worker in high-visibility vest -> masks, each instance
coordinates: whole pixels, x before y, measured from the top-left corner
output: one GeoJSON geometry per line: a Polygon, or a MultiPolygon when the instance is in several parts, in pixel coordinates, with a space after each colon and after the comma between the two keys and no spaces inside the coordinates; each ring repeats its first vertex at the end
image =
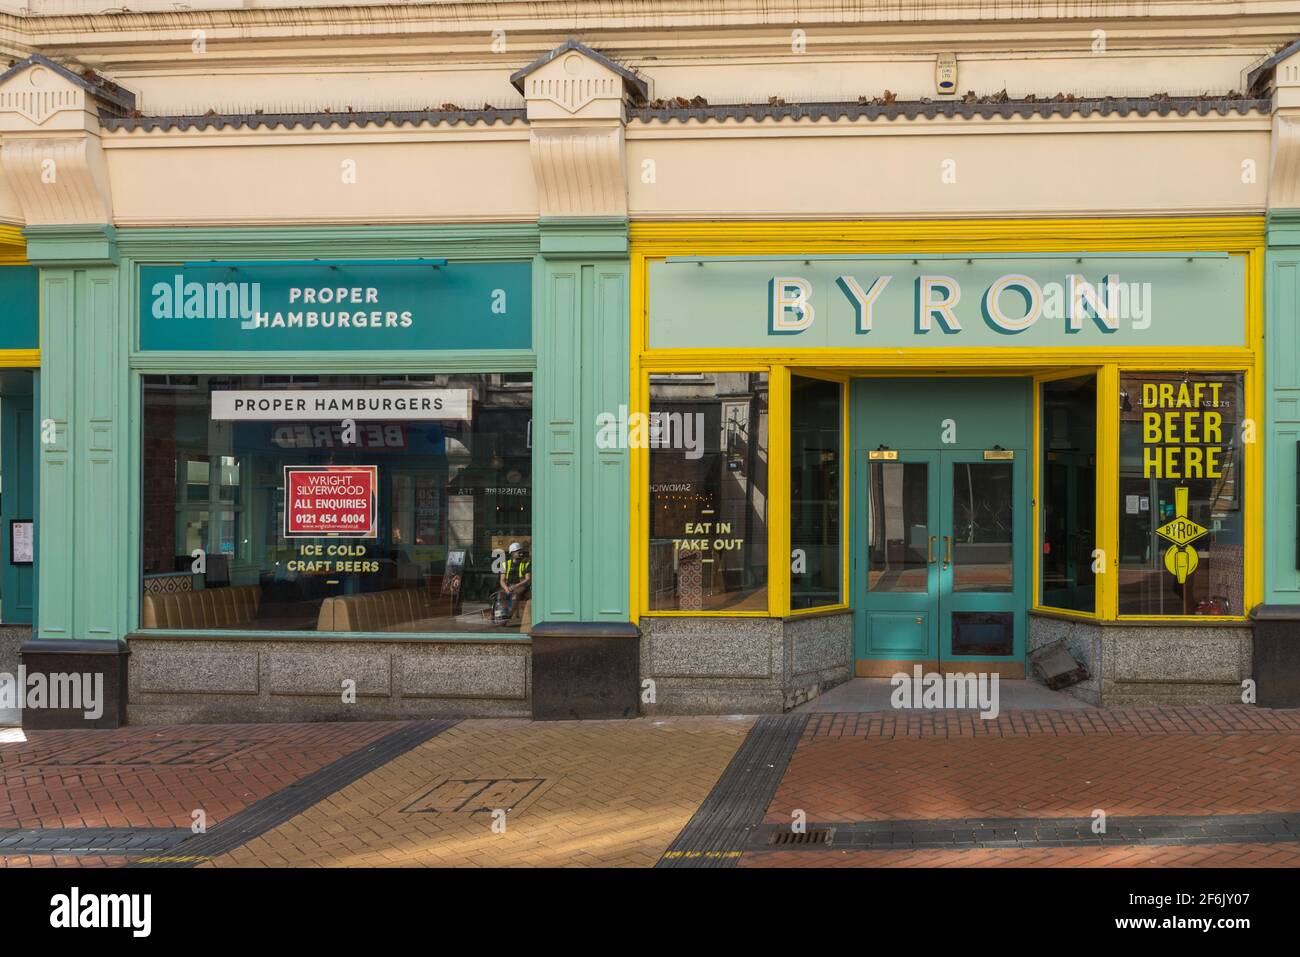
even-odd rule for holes
{"type": "Polygon", "coordinates": [[[523,544],[514,541],[509,547],[505,566],[499,580],[501,589],[507,600],[507,617],[511,617],[518,602],[529,597],[531,585],[531,563],[523,544]]]}

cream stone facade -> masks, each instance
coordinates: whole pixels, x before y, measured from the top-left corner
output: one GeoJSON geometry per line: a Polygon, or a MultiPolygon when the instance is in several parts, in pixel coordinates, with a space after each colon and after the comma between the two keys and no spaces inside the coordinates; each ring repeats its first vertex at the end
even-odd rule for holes
{"type": "Polygon", "coordinates": [[[553,215],[627,214],[634,219],[859,218],[923,216],[1217,214],[1260,212],[1294,190],[1293,65],[1275,71],[1280,94],[1267,104],[1248,88],[1251,71],[1300,34],[1300,12],[1287,3],[1022,4],[983,3],[907,4],[880,12],[871,5],[729,3],[726,14],[680,3],[615,5],[588,3],[352,4],[139,4],[125,12],[107,3],[41,2],[0,13],[0,45],[16,62],[35,52],[112,82],[133,102],[101,122],[93,91],[61,91],[82,101],[39,121],[17,103],[49,70],[11,78],[0,110],[5,156],[0,184],[0,218],[12,224],[107,221],[118,225],[526,221],[553,215]],[[550,63],[524,88],[511,84],[512,72],[560,46],[571,33],[637,78],[634,90],[606,66],[572,57],[550,63]],[[878,115],[808,115],[784,105],[885,103],[878,115]],[[70,179],[51,198],[31,172],[42,158],[63,163],[70,179]],[[583,103],[565,105],[545,89],[550,82],[606,84],[583,103]],[[955,54],[957,96],[935,91],[936,56],[955,54]],[[988,100],[969,115],[933,115],[916,104],[962,104],[968,91],[988,100]],[[1095,105],[1066,115],[1035,109],[1060,94],[1095,105]],[[718,106],[758,104],[730,116],[718,106]],[[355,182],[343,182],[344,162],[356,169],[355,182]]]}

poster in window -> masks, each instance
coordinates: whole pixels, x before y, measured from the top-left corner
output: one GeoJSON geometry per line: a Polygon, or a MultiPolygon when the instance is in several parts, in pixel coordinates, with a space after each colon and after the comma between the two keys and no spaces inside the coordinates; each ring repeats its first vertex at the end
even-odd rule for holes
{"type": "Polygon", "coordinates": [[[285,537],[315,537],[376,538],[378,534],[376,497],[378,482],[378,466],[364,465],[360,466],[285,466],[285,537]]]}
{"type": "Polygon", "coordinates": [[[34,520],[10,520],[10,565],[29,565],[34,563],[34,520]]]}

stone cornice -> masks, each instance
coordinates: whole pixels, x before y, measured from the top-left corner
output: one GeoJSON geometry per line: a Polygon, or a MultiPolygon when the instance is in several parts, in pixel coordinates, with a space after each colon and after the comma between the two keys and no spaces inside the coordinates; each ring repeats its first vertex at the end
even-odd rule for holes
{"type": "Polygon", "coordinates": [[[657,0],[623,5],[594,0],[530,2],[475,2],[454,4],[367,4],[240,9],[166,9],[113,13],[30,15],[0,14],[0,43],[18,54],[38,50],[80,57],[110,70],[127,66],[195,64],[190,51],[193,29],[204,29],[221,62],[317,63],[323,51],[352,62],[424,60],[436,52],[439,62],[489,62],[504,58],[519,66],[550,50],[575,32],[597,44],[607,56],[673,59],[789,52],[791,28],[807,30],[820,51],[898,51],[902,49],[1015,52],[1055,48],[1088,50],[1094,29],[1105,29],[1110,48],[1279,47],[1300,36],[1300,14],[1289,0],[1154,0],[1150,3],[1120,2],[1075,3],[1050,0],[947,0],[934,5],[918,0],[887,4],[849,4],[839,0],[732,0],[718,7],[685,0],[657,0]],[[510,52],[493,56],[483,38],[505,30],[510,52]],[[394,46],[355,43],[358,36],[393,39],[394,46]]]}

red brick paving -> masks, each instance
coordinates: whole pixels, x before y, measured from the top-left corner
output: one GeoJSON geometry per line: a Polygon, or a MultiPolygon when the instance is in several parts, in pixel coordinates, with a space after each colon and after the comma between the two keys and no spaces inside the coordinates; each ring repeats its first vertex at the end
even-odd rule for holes
{"type": "MultiPolygon", "coordinates": [[[[813,715],[765,818],[770,823],[788,823],[792,809],[802,809],[810,822],[979,817],[1088,817],[1096,807],[1112,815],[1201,815],[1300,810],[1300,712],[1235,707],[1009,712],[990,722],[968,711],[813,715]]],[[[144,727],[98,732],[31,732],[26,743],[0,743],[0,827],[188,827],[193,809],[205,809],[209,826],[403,725],[374,723],[144,727]]],[[[1252,844],[837,851],[761,851],[745,853],[741,866],[1028,866],[1037,867],[1300,866],[1300,844],[1252,844]]],[[[131,859],[105,856],[0,855],[0,867],[117,867],[131,859]]],[[[553,726],[561,751],[565,745],[565,727],[553,726]]]]}
{"type": "Polygon", "coordinates": [[[1154,845],[1103,847],[1071,847],[946,850],[832,851],[768,851],[746,853],[739,862],[740,867],[1037,867],[1064,868],[1137,867],[1300,867],[1300,844],[1278,844],[1154,845]]]}
{"type": "Polygon", "coordinates": [[[194,810],[203,809],[210,827],[259,800],[404,725],[395,721],[272,725],[196,725],[128,727],[109,731],[31,731],[25,743],[0,743],[0,827],[190,827],[194,810]]]}
{"type": "Polygon", "coordinates": [[[1233,814],[1300,810],[1300,712],[1218,707],[1115,711],[1011,712],[987,722],[968,712],[820,715],[810,721],[764,820],[769,823],[787,823],[797,808],[812,822],[965,818],[1088,817],[1098,808],[1112,816],[1233,814]]]}
{"type": "Polygon", "coordinates": [[[1216,734],[1256,732],[1300,733],[1300,710],[1279,710],[1240,706],[1177,707],[1179,708],[1089,709],[1066,711],[1040,710],[1009,711],[987,721],[971,710],[906,711],[882,713],[828,713],[811,715],[804,737],[1003,737],[1032,734],[1216,734]]]}

